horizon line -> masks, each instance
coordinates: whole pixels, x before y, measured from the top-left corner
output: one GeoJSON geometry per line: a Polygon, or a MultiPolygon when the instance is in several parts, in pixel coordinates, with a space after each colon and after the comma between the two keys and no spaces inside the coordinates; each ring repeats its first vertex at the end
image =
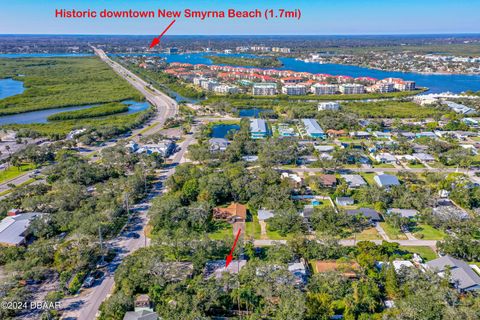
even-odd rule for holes
{"type": "MultiPolygon", "coordinates": [[[[462,35],[480,35],[480,31],[476,32],[465,32],[443,33],[362,33],[354,34],[356,33],[318,34],[254,34],[256,35],[248,34],[171,34],[165,35],[165,37],[178,36],[199,36],[203,37],[208,36],[245,36],[252,37],[275,36],[350,36],[420,36],[425,35],[423,36],[462,35]]],[[[108,34],[98,33],[0,33],[0,36],[157,36],[154,34],[132,34],[114,33],[108,34]]]]}

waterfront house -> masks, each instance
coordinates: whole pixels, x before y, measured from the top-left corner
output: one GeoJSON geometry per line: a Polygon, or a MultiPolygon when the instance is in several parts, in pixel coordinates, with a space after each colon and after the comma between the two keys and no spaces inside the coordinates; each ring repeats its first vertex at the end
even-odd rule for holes
{"type": "Polygon", "coordinates": [[[261,119],[251,119],[250,122],[250,135],[252,139],[262,139],[268,136],[268,130],[267,125],[265,120],[261,119]]]}

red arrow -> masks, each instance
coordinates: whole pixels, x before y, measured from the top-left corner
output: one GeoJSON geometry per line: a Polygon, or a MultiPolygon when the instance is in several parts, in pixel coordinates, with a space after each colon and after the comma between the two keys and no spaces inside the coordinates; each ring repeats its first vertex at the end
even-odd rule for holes
{"type": "Polygon", "coordinates": [[[160,40],[162,37],[167,31],[176,21],[177,20],[173,20],[165,29],[159,36],[153,39],[151,43],[149,48],[152,49],[152,48],[160,43],[160,40]]]}
{"type": "Polygon", "coordinates": [[[229,267],[228,266],[231,262],[233,258],[233,256],[232,255],[237,243],[239,237],[241,232],[241,231],[240,227],[235,238],[233,245],[229,254],[226,258],[226,264],[225,268],[229,267]]]}

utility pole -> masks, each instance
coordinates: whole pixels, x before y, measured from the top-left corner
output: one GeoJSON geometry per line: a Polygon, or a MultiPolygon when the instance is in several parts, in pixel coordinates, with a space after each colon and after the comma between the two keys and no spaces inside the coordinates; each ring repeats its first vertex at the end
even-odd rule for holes
{"type": "Polygon", "coordinates": [[[101,227],[100,225],[98,229],[99,231],[100,248],[101,259],[101,263],[102,265],[104,260],[103,249],[103,241],[101,229],[101,227]]]}

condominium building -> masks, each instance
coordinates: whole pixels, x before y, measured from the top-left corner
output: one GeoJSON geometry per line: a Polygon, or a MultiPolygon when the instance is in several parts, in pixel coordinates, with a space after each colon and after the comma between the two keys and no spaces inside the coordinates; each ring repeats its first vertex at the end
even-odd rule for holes
{"type": "Polygon", "coordinates": [[[413,81],[400,81],[402,82],[398,82],[394,83],[395,90],[396,89],[400,91],[412,91],[416,89],[416,83],[413,81]]]}
{"type": "Polygon", "coordinates": [[[322,102],[318,104],[318,111],[323,111],[330,110],[335,111],[340,109],[340,107],[339,103],[335,102],[322,102]]]}
{"type": "Polygon", "coordinates": [[[365,93],[365,86],[360,84],[344,84],[340,85],[339,89],[342,94],[361,94],[365,93]]]}
{"type": "Polygon", "coordinates": [[[306,86],[302,85],[286,85],[282,87],[282,93],[288,95],[305,95],[307,90],[306,91],[306,86]]]}
{"type": "Polygon", "coordinates": [[[257,83],[253,85],[252,92],[253,95],[267,96],[272,95],[276,95],[277,93],[277,84],[275,83],[257,83]]]}
{"type": "Polygon", "coordinates": [[[206,81],[202,81],[201,83],[201,87],[206,90],[211,91],[213,91],[215,87],[219,85],[219,83],[217,81],[213,80],[210,80],[206,81]]]}
{"type": "Polygon", "coordinates": [[[193,81],[194,85],[201,86],[202,84],[202,82],[210,80],[202,77],[197,77],[193,79],[193,81]]]}
{"type": "Polygon", "coordinates": [[[216,86],[213,91],[217,93],[228,94],[235,94],[239,92],[239,88],[236,86],[234,86],[223,84],[216,86]]]}
{"type": "Polygon", "coordinates": [[[317,84],[319,83],[315,84],[311,87],[311,92],[315,95],[331,95],[336,93],[338,89],[339,88],[335,85],[331,84],[317,84]]]}
{"type": "Polygon", "coordinates": [[[395,90],[394,83],[388,82],[377,82],[373,87],[376,92],[383,93],[387,93],[392,92],[395,90]]]}

